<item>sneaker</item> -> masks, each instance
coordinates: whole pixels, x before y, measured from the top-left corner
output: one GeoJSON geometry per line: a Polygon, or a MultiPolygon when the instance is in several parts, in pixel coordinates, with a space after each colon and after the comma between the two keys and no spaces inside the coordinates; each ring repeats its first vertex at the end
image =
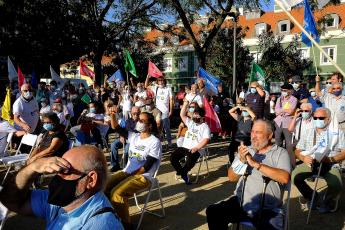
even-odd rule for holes
{"type": "Polygon", "coordinates": [[[190,179],[188,175],[189,174],[184,174],[186,175],[181,175],[181,177],[186,184],[187,185],[191,185],[192,183],[191,184],[190,179]]]}

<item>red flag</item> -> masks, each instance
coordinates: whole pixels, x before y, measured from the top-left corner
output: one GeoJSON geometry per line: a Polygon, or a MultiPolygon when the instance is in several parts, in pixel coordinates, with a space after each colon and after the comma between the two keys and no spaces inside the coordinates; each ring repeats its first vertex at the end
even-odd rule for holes
{"type": "Polygon", "coordinates": [[[219,133],[222,131],[220,121],[217,114],[207,100],[205,96],[204,98],[204,102],[205,116],[205,121],[208,125],[212,133],[219,133]]]}
{"type": "Polygon", "coordinates": [[[156,78],[163,76],[163,74],[154,63],[149,60],[148,72],[148,76],[149,75],[156,78]]]}
{"type": "Polygon", "coordinates": [[[93,81],[95,79],[95,75],[94,71],[93,71],[82,61],[80,61],[80,75],[86,76],[90,77],[93,81]]]}
{"type": "Polygon", "coordinates": [[[25,82],[25,78],[19,66],[18,67],[18,85],[20,89],[21,87],[24,83],[25,82]]]}

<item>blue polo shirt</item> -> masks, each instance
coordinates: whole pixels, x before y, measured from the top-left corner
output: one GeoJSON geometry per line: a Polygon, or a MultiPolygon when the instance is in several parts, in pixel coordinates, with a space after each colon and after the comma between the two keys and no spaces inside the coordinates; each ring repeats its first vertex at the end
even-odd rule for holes
{"type": "Polygon", "coordinates": [[[87,229],[100,229],[123,230],[123,226],[117,217],[111,212],[107,212],[91,217],[94,213],[102,208],[107,207],[112,207],[110,203],[102,191],[97,193],[91,197],[79,207],[69,212],[65,212],[62,208],[58,206],[52,205],[47,202],[49,190],[33,190],[31,196],[31,207],[34,215],[40,218],[45,219],[46,223],[46,229],[53,230],[87,229]]]}

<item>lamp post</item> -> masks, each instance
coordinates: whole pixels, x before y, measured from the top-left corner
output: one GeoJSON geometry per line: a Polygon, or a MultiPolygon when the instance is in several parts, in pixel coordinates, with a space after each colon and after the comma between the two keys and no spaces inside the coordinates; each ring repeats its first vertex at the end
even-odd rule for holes
{"type": "Polygon", "coordinates": [[[233,18],[234,23],[233,26],[233,76],[232,81],[233,79],[232,84],[232,96],[236,91],[236,38],[237,34],[236,33],[237,25],[236,18],[233,18]]]}

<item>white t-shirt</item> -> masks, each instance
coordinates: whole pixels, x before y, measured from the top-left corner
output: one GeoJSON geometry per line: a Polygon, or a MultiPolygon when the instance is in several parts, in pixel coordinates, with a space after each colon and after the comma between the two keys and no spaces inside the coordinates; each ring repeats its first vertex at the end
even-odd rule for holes
{"type": "Polygon", "coordinates": [[[153,85],[152,90],[155,96],[156,106],[162,113],[162,119],[163,119],[167,118],[169,114],[170,98],[174,97],[173,96],[171,89],[172,88],[167,87],[159,88],[158,86],[154,86],[153,85]]]}
{"type": "MultiPolygon", "coordinates": [[[[29,132],[32,133],[36,129],[39,119],[39,109],[37,101],[33,98],[29,101],[25,101],[21,95],[14,103],[13,106],[13,114],[15,115],[19,115],[21,120],[28,124],[31,128],[29,132]]],[[[23,130],[20,126],[15,123],[14,125],[15,129],[19,130],[23,130]]]]}
{"type": "Polygon", "coordinates": [[[189,104],[193,102],[196,102],[197,103],[199,107],[203,107],[203,101],[200,95],[196,94],[197,95],[194,95],[190,93],[188,93],[185,98],[189,103],[189,104]]]}
{"type": "Polygon", "coordinates": [[[131,111],[132,103],[130,99],[130,97],[129,93],[124,93],[123,96],[122,104],[123,108],[123,111],[131,111]]]}
{"type": "MultiPolygon", "coordinates": [[[[182,147],[189,149],[191,149],[199,144],[202,140],[206,138],[210,139],[211,136],[209,127],[208,126],[205,122],[201,124],[197,124],[193,121],[191,119],[187,118],[186,123],[186,125],[188,129],[186,132],[183,143],[182,147]]],[[[206,150],[203,149],[199,150],[199,154],[204,154],[206,150]]]]}
{"type": "Polygon", "coordinates": [[[160,140],[153,135],[147,138],[143,139],[140,138],[140,133],[129,132],[128,141],[129,145],[128,160],[127,164],[123,171],[129,174],[133,173],[140,168],[143,167],[146,161],[146,157],[149,156],[156,158],[157,162],[151,167],[149,171],[142,174],[144,177],[149,179],[152,178],[156,170],[159,165],[162,153],[162,146],[160,140]]]}

